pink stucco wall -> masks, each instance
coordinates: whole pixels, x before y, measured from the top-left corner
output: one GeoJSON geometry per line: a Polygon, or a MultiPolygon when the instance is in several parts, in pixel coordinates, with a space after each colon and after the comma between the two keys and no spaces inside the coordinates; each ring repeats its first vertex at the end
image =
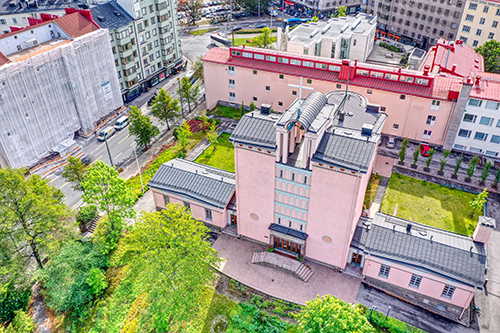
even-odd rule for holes
{"type": "Polygon", "coordinates": [[[168,196],[171,204],[179,203],[183,206],[185,201],[190,203],[190,209],[192,214],[194,218],[198,219],[208,224],[216,226],[220,228],[224,228],[228,223],[227,211],[224,209],[218,209],[204,204],[197,201],[184,199],[174,195],[152,188],[155,206],[160,208],[165,209],[164,194],[168,196]],[[212,212],[212,220],[206,220],[206,214],[205,209],[210,209],[212,212]]]}
{"type": "Polygon", "coordinates": [[[235,151],[236,181],[237,209],[238,221],[237,226],[238,234],[242,235],[261,242],[269,243],[269,225],[274,222],[274,190],[275,168],[275,158],[272,154],[261,153],[244,148],[240,148],[236,144],[235,151]],[[256,214],[257,220],[252,219],[251,214],[256,214]]]}
{"type": "MultiPolygon", "coordinates": [[[[282,112],[298,97],[291,94],[299,89],[289,87],[289,84],[299,85],[299,76],[285,75],[283,80],[279,80],[279,73],[258,70],[255,76],[252,69],[236,67],[233,75],[228,75],[228,65],[204,62],[207,108],[213,108],[218,100],[229,101],[229,92],[235,92],[235,103],[239,104],[244,100],[247,106],[256,96],[258,101],[253,102],[258,106],[263,103],[271,104],[275,112],[282,112]],[[235,88],[229,88],[229,79],[235,80],[235,88]],[[270,86],[270,91],[266,91],[266,86],[270,86]]],[[[406,95],[404,100],[400,100],[400,94],[379,89],[371,88],[372,92],[368,95],[368,88],[349,84],[349,90],[359,93],[368,98],[368,102],[385,107],[388,115],[383,131],[384,134],[424,141],[439,145],[444,143],[446,127],[454,103],[446,100],[442,100],[438,111],[431,110],[432,99],[416,96],[406,95]],[[436,116],[435,124],[431,126],[426,124],[428,115],[436,116]],[[429,140],[422,138],[424,130],[431,130],[432,134],[429,140]],[[397,129],[393,128],[394,124],[398,125],[397,129]]],[[[332,82],[313,79],[311,84],[307,84],[307,77],[303,77],[303,84],[325,94],[331,91],[338,90],[336,82],[332,82]]],[[[339,82],[341,89],[345,89],[345,82],[339,82]]],[[[310,91],[303,90],[304,98],[308,95],[310,91]]]]}
{"type": "Polygon", "coordinates": [[[379,277],[379,271],[383,260],[375,257],[367,257],[364,264],[363,275],[371,277],[413,291],[417,291],[421,294],[426,295],[435,299],[458,306],[463,308],[469,305],[471,298],[475,293],[475,288],[459,283],[452,283],[450,284],[456,287],[451,299],[441,297],[445,285],[450,283],[450,282],[443,278],[429,273],[416,272],[411,268],[395,263],[383,263],[391,267],[388,278],[379,277]],[[413,273],[422,276],[422,280],[418,289],[409,286],[409,285],[413,273]]]}
{"type": "Polygon", "coordinates": [[[341,268],[345,267],[350,244],[356,225],[361,213],[364,195],[369,178],[369,174],[364,174],[360,177],[344,172],[334,171],[317,166],[312,167],[313,174],[311,178],[311,193],[307,231],[309,236],[306,246],[306,256],[341,268]],[[332,238],[332,243],[326,243],[323,239],[325,235],[332,238]]]}

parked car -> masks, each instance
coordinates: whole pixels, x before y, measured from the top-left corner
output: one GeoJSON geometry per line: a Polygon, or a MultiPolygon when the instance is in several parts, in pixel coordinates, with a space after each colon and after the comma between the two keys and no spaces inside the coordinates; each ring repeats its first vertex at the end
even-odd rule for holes
{"type": "Polygon", "coordinates": [[[81,158],[81,163],[84,165],[90,165],[90,164],[92,160],[91,156],[87,155],[89,156],[85,156],[81,158]]]}
{"type": "Polygon", "coordinates": [[[393,136],[389,136],[388,141],[387,139],[386,147],[389,148],[395,148],[395,137],[393,136]]]}
{"type": "Polygon", "coordinates": [[[239,26],[237,26],[233,28],[233,32],[234,30],[235,32],[243,29],[243,27],[239,26]]]}
{"type": "Polygon", "coordinates": [[[110,127],[112,126],[106,128],[101,131],[97,138],[98,141],[104,141],[108,139],[115,133],[115,131],[114,127],[110,127]]]}
{"type": "Polygon", "coordinates": [[[117,121],[114,126],[115,130],[119,130],[118,131],[124,128],[128,125],[129,121],[129,120],[128,116],[121,116],[117,121]]]}
{"type": "Polygon", "coordinates": [[[265,24],[259,24],[261,25],[257,25],[255,28],[259,29],[267,27],[267,25],[265,24]]]}
{"type": "Polygon", "coordinates": [[[426,144],[421,144],[420,149],[421,155],[425,157],[428,157],[430,154],[430,146],[426,144]]]}
{"type": "Polygon", "coordinates": [[[156,97],[156,95],[154,95],[154,96],[150,98],[147,104],[149,106],[151,106],[153,104],[154,100],[156,97]]]}

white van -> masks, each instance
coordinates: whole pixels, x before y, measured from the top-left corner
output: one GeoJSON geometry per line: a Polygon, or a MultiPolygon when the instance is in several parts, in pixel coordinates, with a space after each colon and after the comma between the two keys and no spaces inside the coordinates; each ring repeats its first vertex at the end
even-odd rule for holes
{"type": "Polygon", "coordinates": [[[101,131],[97,138],[97,140],[102,141],[109,139],[115,132],[115,129],[112,127],[108,127],[101,131]]]}
{"type": "Polygon", "coordinates": [[[128,120],[130,119],[126,116],[122,116],[122,117],[118,119],[116,123],[114,125],[115,130],[119,130],[118,131],[124,128],[128,125],[128,120]]]}

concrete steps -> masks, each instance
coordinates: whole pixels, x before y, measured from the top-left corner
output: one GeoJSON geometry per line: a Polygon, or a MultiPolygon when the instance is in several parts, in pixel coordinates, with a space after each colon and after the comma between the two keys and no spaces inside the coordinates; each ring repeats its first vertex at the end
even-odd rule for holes
{"type": "Polygon", "coordinates": [[[252,256],[251,263],[256,264],[261,264],[281,269],[288,272],[293,274],[305,282],[307,282],[313,274],[314,272],[307,266],[295,259],[284,256],[277,253],[265,251],[261,251],[257,252],[254,252],[252,256]]]}

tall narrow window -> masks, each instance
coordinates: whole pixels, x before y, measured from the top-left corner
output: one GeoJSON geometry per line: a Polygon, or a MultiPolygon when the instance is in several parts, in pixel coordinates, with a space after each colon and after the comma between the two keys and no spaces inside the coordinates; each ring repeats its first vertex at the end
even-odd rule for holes
{"type": "Polygon", "coordinates": [[[166,195],[163,196],[164,200],[164,205],[167,206],[170,202],[169,197],[166,195]]]}
{"type": "Polygon", "coordinates": [[[212,211],[208,209],[205,209],[206,216],[206,220],[207,220],[211,221],[212,219],[212,211]]]}
{"type": "Polygon", "coordinates": [[[416,288],[418,289],[420,285],[422,278],[423,277],[415,274],[413,274],[410,281],[409,286],[412,287],[416,288]]]}
{"type": "Polygon", "coordinates": [[[390,270],[390,266],[386,265],[381,265],[380,271],[379,272],[379,276],[382,277],[387,278],[389,274],[390,270]]]}
{"type": "Polygon", "coordinates": [[[445,285],[445,286],[442,293],[441,297],[442,297],[446,298],[451,299],[455,289],[455,287],[450,285],[445,285]]]}
{"type": "Polygon", "coordinates": [[[185,208],[189,210],[190,208],[190,203],[188,202],[184,202],[184,204],[185,208]]]}
{"type": "Polygon", "coordinates": [[[305,174],[304,179],[304,184],[307,184],[307,177],[305,174]]]}
{"type": "Polygon", "coordinates": [[[293,182],[295,179],[295,173],[292,172],[291,179],[293,182]]]}

